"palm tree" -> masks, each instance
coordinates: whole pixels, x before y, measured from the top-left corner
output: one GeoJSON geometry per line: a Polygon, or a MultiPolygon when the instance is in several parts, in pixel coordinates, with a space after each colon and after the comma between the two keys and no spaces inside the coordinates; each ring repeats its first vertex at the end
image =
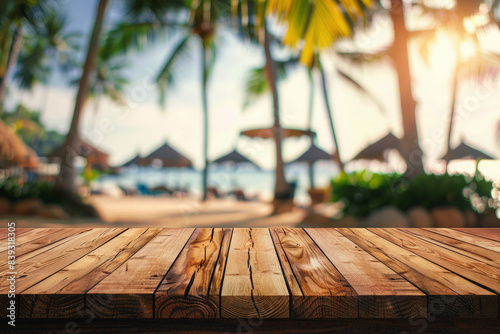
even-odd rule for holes
{"type": "Polygon", "coordinates": [[[412,85],[410,73],[408,53],[408,47],[409,33],[406,27],[403,4],[403,0],[391,0],[390,15],[392,19],[394,34],[394,38],[393,47],[390,54],[397,73],[399,87],[400,103],[403,127],[404,134],[401,140],[401,153],[407,165],[406,176],[410,178],[423,172],[423,153],[419,145],[416,118],[416,103],[412,94],[412,85]]]}
{"type": "MultiPolygon", "coordinates": [[[[78,39],[82,36],[80,33],[73,32],[67,33],[65,32],[68,22],[65,16],[51,9],[44,17],[44,24],[40,26],[36,33],[31,38],[37,39],[44,49],[46,66],[51,69],[60,69],[63,73],[67,73],[76,67],[77,63],[75,56],[76,52],[79,51],[78,39]]],[[[42,110],[46,110],[49,93],[47,92],[44,97],[45,101],[42,110]]],[[[50,74],[43,83],[50,85],[50,74]]]]}
{"type": "MultiPolygon", "coordinates": [[[[276,167],[275,199],[280,198],[289,191],[283,174],[283,160],[281,154],[281,127],[279,117],[278,93],[276,83],[276,71],[269,45],[270,37],[266,16],[274,16],[287,27],[282,43],[296,48],[299,44],[303,44],[301,52],[300,61],[310,67],[315,55],[321,50],[331,46],[337,38],[351,35],[353,31],[353,26],[356,21],[367,18],[366,11],[371,4],[371,0],[355,1],[350,2],[340,1],[320,0],[312,2],[307,0],[289,0],[247,1],[238,0],[233,2],[233,16],[239,18],[239,25],[248,28],[248,36],[253,36],[263,44],[266,56],[266,76],[273,95],[273,106],[276,153],[277,158],[276,167]],[[253,16],[249,17],[249,7],[253,16]]],[[[331,121],[331,112],[326,87],[326,79],[322,70],[322,82],[325,104],[331,121]]],[[[336,145],[337,142],[332,121],[332,134],[336,145]]],[[[341,164],[340,157],[337,161],[341,164]]]]}
{"type": "Polygon", "coordinates": [[[18,65],[13,77],[20,89],[27,91],[32,89],[36,83],[40,83],[45,82],[50,72],[50,70],[45,61],[45,47],[41,40],[30,38],[23,46],[17,61],[18,65]]]}
{"type": "Polygon", "coordinates": [[[107,7],[110,0],[100,0],[98,5],[95,22],[90,40],[86,59],[80,81],[70,128],[65,140],[63,147],[63,156],[61,157],[60,172],[55,184],[55,188],[62,193],[74,197],[76,194],[75,179],[76,181],[76,172],[74,164],[74,160],[76,155],[76,147],[79,136],[79,127],[84,104],[91,90],[91,76],[96,70],[98,59],[100,37],[107,7]]]}
{"type": "Polygon", "coordinates": [[[493,22],[500,23],[500,20],[495,18],[494,12],[500,8],[500,0],[497,0],[489,6],[484,0],[477,0],[468,2],[457,2],[455,10],[438,10],[427,7],[423,4],[419,4],[425,13],[436,16],[437,27],[431,32],[435,33],[439,28],[447,28],[447,31],[452,32],[452,41],[456,57],[456,61],[452,79],[452,99],[450,107],[447,130],[447,152],[451,151],[451,140],[456,109],[458,87],[459,83],[463,77],[476,78],[478,82],[493,68],[498,68],[500,65],[500,55],[487,52],[481,51],[478,34],[482,32],[488,33],[483,29],[493,22]],[[461,50],[461,44],[468,42],[473,43],[478,54],[472,58],[464,59],[461,50]],[[488,18],[479,24],[475,24],[470,19],[476,15],[480,15],[480,4],[488,6],[489,12],[488,18]]]}
{"type": "Polygon", "coordinates": [[[10,71],[16,63],[19,52],[21,48],[25,28],[36,31],[38,24],[43,21],[46,12],[46,8],[55,1],[47,0],[33,0],[31,1],[23,0],[17,1],[4,1],[0,2],[0,23],[1,27],[0,32],[0,109],[1,111],[4,96],[7,88],[7,79],[10,71]]]}
{"type": "Polygon", "coordinates": [[[202,176],[202,200],[205,201],[207,197],[208,169],[209,164],[208,157],[209,138],[208,107],[208,97],[207,88],[211,72],[215,61],[216,49],[215,39],[217,30],[217,21],[226,15],[230,7],[230,0],[218,0],[176,1],[160,1],[146,2],[138,0],[130,0],[126,2],[125,11],[132,20],[120,24],[111,32],[110,37],[115,40],[117,47],[126,50],[132,45],[138,47],[150,43],[160,36],[163,30],[174,29],[183,34],[171,52],[157,77],[157,81],[160,92],[160,102],[164,105],[167,91],[175,83],[179,64],[186,59],[185,55],[197,41],[201,57],[201,80],[203,123],[203,156],[204,166],[202,176]],[[190,9],[188,23],[181,23],[173,19],[168,18],[177,11],[181,18],[186,6],[190,9]]]}
{"type": "MultiPolygon", "coordinates": [[[[45,24],[38,29],[36,33],[32,32],[24,36],[24,42],[17,61],[17,66],[14,75],[14,79],[22,90],[31,90],[36,83],[48,84],[52,73],[51,70],[60,69],[65,73],[76,67],[74,57],[75,52],[79,49],[75,39],[81,34],[63,32],[66,26],[66,21],[65,17],[52,10],[45,15],[45,24]]],[[[43,94],[44,100],[43,104],[40,109],[40,112],[47,108],[47,104],[49,92],[43,94]]]]}

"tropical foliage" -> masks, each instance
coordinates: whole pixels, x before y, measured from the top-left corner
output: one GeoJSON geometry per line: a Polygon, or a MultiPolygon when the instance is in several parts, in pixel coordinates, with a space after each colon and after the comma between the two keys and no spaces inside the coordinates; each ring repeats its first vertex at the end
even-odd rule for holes
{"type": "Polygon", "coordinates": [[[494,182],[486,180],[482,174],[478,172],[475,176],[453,175],[445,174],[441,175],[431,174],[421,174],[409,181],[400,174],[380,174],[364,170],[348,174],[344,172],[331,181],[331,201],[344,203],[343,212],[352,216],[364,217],[378,209],[388,206],[393,206],[405,211],[416,205],[421,206],[429,210],[438,207],[452,206],[464,211],[471,209],[480,214],[493,211],[500,207],[500,202],[493,195],[499,191],[498,186],[494,182]]]}

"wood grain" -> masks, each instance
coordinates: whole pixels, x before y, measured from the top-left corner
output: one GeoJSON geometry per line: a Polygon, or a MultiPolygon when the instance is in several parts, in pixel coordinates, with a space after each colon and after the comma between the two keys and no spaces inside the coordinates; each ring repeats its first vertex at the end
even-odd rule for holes
{"type": "Polygon", "coordinates": [[[84,302],[84,294],[128,259],[162,230],[158,228],[149,229],[144,228],[136,228],[127,230],[110,241],[23,292],[20,296],[20,317],[25,318],[84,318],[84,313],[82,309],[84,302]]]}
{"type": "Polygon", "coordinates": [[[454,272],[474,282],[482,285],[498,293],[500,292],[500,270],[485,263],[436,245],[396,229],[368,229],[399,246],[454,272]]]}
{"type": "MultiPolygon", "coordinates": [[[[218,318],[218,313],[220,294],[211,294],[210,287],[221,251],[227,253],[230,242],[224,243],[224,236],[231,237],[222,228],[198,228],[193,234],[155,293],[155,318],[218,318]]],[[[223,266],[218,269],[223,271],[223,266]]]]}
{"type": "Polygon", "coordinates": [[[154,293],[171,266],[187,242],[194,230],[195,229],[164,229],[122,265],[87,292],[85,296],[86,310],[98,318],[153,318],[154,312],[154,293]]]}
{"type": "Polygon", "coordinates": [[[500,241],[496,241],[456,230],[448,228],[426,228],[424,230],[439,234],[465,242],[485,248],[493,251],[500,252],[500,241]]]}
{"type": "Polygon", "coordinates": [[[500,268],[500,253],[472,244],[446,236],[428,231],[419,229],[401,229],[402,231],[418,237],[442,247],[456,252],[488,264],[489,265],[495,267],[500,268]]]}
{"type": "MultiPolygon", "coordinates": [[[[21,256],[37,250],[41,248],[49,247],[54,243],[72,236],[91,230],[91,228],[72,228],[70,229],[44,229],[46,234],[41,234],[31,235],[31,232],[39,231],[37,229],[26,233],[22,235],[23,239],[19,238],[21,243],[16,248],[16,258],[21,256]],[[28,240],[24,239],[28,236],[28,240]],[[31,240],[30,239],[31,237],[35,237],[31,240]]],[[[2,251],[0,254],[0,258],[5,258],[8,251],[2,251]]]]}
{"type": "MultiPolygon", "coordinates": [[[[54,244],[54,248],[49,246],[41,248],[37,251],[29,253],[24,256],[20,256],[17,261],[17,269],[16,292],[20,293],[73,262],[77,260],[126,230],[122,228],[113,228],[103,229],[99,228],[78,234],[54,244]]],[[[0,294],[5,294],[8,290],[8,282],[3,278],[0,282],[0,294]]],[[[2,278],[6,277],[3,274],[2,278]]]]}
{"type": "MultiPolygon", "coordinates": [[[[19,236],[24,233],[34,229],[35,228],[16,228],[15,231],[16,237],[19,236]]],[[[8,233],[8,228],[0,228],[0,241],[2,241],[7,238],[9,231],[8,233]]]]}
{"type": "Polygon", "coordinates": [[[498,241],[500,242],[500,228],[487,228],[489,229],[483,228],[455,228],[455,230],[474,235],[493,240],[498,241]]]}
{"type": "Polygon", "coordinates": [[[355,291],[304,230],[287,228],[288,229],[273,229],[291,267],[295,278],[299,285],[303,295],[292,295],[291,318],[358,318],[358,300],[355,291]]]}
{"type": "Polygon", "coordinates": [[[234,229],[228,256],[221,294],[221,317],[226,318],[289,318],[289,296],[287,288],[274,247],[270,234],[268,229],[257,229],[246,228],[242,229],[234,229]]]}
{"type": "Polygon", "coordinates": [[[498,296],[494,293],[484,289],[449,270],[444,268],[365,229],[357,228],[353,229],[339,228],[337,230],[360,247],[413,284],[428,295],[428,312],[435,312],[440,309],[439,316],[451,318],[487,318],[496,317],[498,306],[498,296]]]}
{"type": "Polygon", "coordinates": [[[349,283],[358,295],[359,318],[412,318],[427,316],[427,299],[425,295],[402,277],[341,234],[333,229],[319,228],[321,229],[306,229],[306,231],[342,275],[349,283]]]}
{"type": "MultiPolygon", "coordinates": [[[[49,234],[54,233],[57,231],[61,231],[63,229],[59,228],[41,228],[37,229],[32,229],[26,232],[19,235],[16,229],[16,248],[18,248],[23,244],[34,241],[36,239],[49,234]]],[[[7,250],[7,243],[5,242],[0,245],[0,252],[3,252],[7,250]]]]}

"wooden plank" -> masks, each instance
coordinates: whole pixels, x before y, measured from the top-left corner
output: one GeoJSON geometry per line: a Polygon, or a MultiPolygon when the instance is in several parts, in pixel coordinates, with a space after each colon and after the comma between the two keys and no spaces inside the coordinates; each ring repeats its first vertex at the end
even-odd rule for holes
{"type": "Polygon", "coordinates": [[[427,296],[395,272],[338,232],[332,228],[327,229],[323,228],[313,229],[309,228],[305,230],[336,268],[349,283],[358,295],[359,318],[410,318],[425,317],[427,313],[427,296]]]}
{"type": "Polygon", "coordinates": [[[393,243],[456,273],[474,282],[482,285],[498,293],[500,292],[500,270],[485,263],[455,252],[449,250],[396,229],[368,229],[393,243]]]}
{"type": "MultiPolygon", "coordinates": [[[[23,243],[16,247],[16,257],[18,257],[48,246],[63,239],[91,230],[91,228],[71,228],[69,229],[37,229],[24,234],[22,236],[27,236],[32,232],[38,232],[38,230],[45,230],[46,234],[45,235],[37,234],[35,239],[26,241],[26,239],[22,239],[20,238],[23,243]]],[[[0,258],[7,256],[7,251],[2,251],[0,254],[0,258]]]]}
{"type": "Polygon", "coordinates": [[[453,318],[485,318],[496,317],[498,296],[494,293],[488,291],[452,272],[391,242],[368,230],[360,228],[349,229],[345,228],[338,228],[337,230],[360,247],[406,279],[428,295],[428,312],[432,314],[439,310],[439,316],[453,318]]]}
{"type": "MultiPolygon", "coordinates": [[[[20,236],[20,235],[30,231],[34,229],[35,228],[16,228],[14,234],[15,232],[16,237],[20,236]]],[[[8,237],[8,232],[9,234],[8,228],[0,228],[0,241],[2,241],[8,237]]]]}
{"type": "Polygon", "coordinates": [[[454,230],[457,230],[466,233],[474,235],[493,240],[498,241],[500,242],[500,228],[454,228],[454,230]]]}
{"type": "Polygon", "coordinates": [[[161,228],[135,228],[129,229],[88,254],[28,289],[20,295],[20,318],[83,318],[84,294],[128,259],[161,231],[161,228]]]}
{"type": "MultiPolygon", "coordinates": [[[[73,262],[77,260],[126,230],[122,228],[110,228],[106,229],[100,228],[95,229],[76,235],[71,238],[63,239],[68,241],[40,253],[34,252],[18,258],[17,267],[16,293],[20,293],[73,262]],[[37,253],[36,256],[29,256],[34,253],[37,253]]],[[[3,278],[0,282],[0,294],[5,294],[8,290],[8,282],[3,278]]],[[[2,278],[6,277],[5,273],[2,278]]]]}
{"type": "Polygon", "coordinates": [[[85,294],[86,311],[98,318],[153,318],[154,312],[154,293],[195,229],[164,229],[136,253],[112,273],[97,284],[85,294]]]}
{"type": "Polygon", "coordinates": [[[301,229],[288,229],[273,229],[281,247],[284,252],[302,292],[302,295],[292,294],[291,317],[304,319],[311,318],[358,318],[358,300],[355,292],[347,281],[323,253],[310,237],[301,229]]]}
{"type": "Polygon", "coordinates": [[[289,295],[277,255],[268,229],[237,228],[233,230],[233,234],[227,261],[221,295],[221,318],[289,318],[289,295]]]}
{"type": "MultiPolygon", "coordinates": [[[[124,231],[124,229],[109,228],[111,229],[95,229],[69,237],[16,258],[16,265],[15,269],[16,273],[16,297],[25,290],[83,256],[107,241],[124,231]]],[[[4,315],[6,308],[2,307],[8,303],[9,283],[6,279],[9,275],[10,269],[6,263],[0,266],[0,293],[0,315],[4,315]]]]}
{"type": "MultiPolygon", "coordinates": [[[[18,235],[16,230],[16,248],[20,247],[21,245],[31,241],[33,241],[39,238],[62,230],[62,228],[36,228],[38,229],[33,229],[24,233],[20,235],[18,235]]],[[[0,244],[0,252],[3,252],[8,249],[6,244],[2,244],[1,246],[0,244]]]]}
{"type": "Polygon", "coordinates": [[[494,267],[500,268],[500,253],[472,244],[436,233],[419,229],[408,229],[402,228],[400,230],[435,244],[439,246],[456,252],[488,264],[494,267]]]}
{"type": "Polygon", "coordinates": [[[210,290],[216,267],[221,272],[218,276],[220,281],[226,264],[218,262],[221,253],[225,257],[229,249],[230,239],[231,235],[230,231],[219,228],[198,228],[193,234],[177,259],[161,283],[155,294],[155,318],[219,318],[220,290],[210,290]]]}
{"type": "Polygon", "coordinates": [[[299,283],[296,278],[294,274],[293,270],[284,250],[281,243],[276,231],[278,229],[270,229],[270,231],[275,247],[276,252],[280,261],[281,268],[284,275],[291,298],[292,299],[295,297],[302,297],[304,296],[299,283]]]}
{"type": "Polygon", "coordinates": [[[463,232],[449,228],[425,228],[424,230],[443,235],[479,246],[493,251],[500,252],[500,241],[496,241],[482,237],[463,232]]]}

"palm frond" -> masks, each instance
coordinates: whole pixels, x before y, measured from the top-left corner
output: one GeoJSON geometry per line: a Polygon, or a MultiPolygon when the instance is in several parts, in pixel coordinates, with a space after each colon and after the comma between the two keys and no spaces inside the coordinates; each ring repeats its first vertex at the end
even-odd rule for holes
{"type": "Polygon", "coordinates": [[[359,91],[369,97],[374,103],[382,114],[386,114],[385,109],[383,105],[379,99],[373,94],[371,93],[362,85],[350,75],[345,72],[341,70],[337,69],[337,73],[359,91]]]}
{"type": "MultiPolygon", "coordinates": [[[[267,80],[265,72],[265,66],[261,67],[258,67],[251,69],[247,77],[245,87],[245,94],[244,98],[243,109],[247,109],[250,105],[257,101],[261,97],[270,93],[270,87],[267,80]]],[[[298,58],[292,58],[285,61],[275,61],[276,76],[279,81],[286,79],[287,75],[291,68],[295,67],[298,63],[298,58]]]]}
{"type": "Polygon", "coordinates": [[[174,83],[179,62],[186,58],[185,56],[189,47],[190,38],[194,35],[188,34],[181,39],[167,59],[164,66],[159,73],[156,80],[160,91],[160,104],[164,105],[166,98],[166,92],[169,87],[174,83]]]}

